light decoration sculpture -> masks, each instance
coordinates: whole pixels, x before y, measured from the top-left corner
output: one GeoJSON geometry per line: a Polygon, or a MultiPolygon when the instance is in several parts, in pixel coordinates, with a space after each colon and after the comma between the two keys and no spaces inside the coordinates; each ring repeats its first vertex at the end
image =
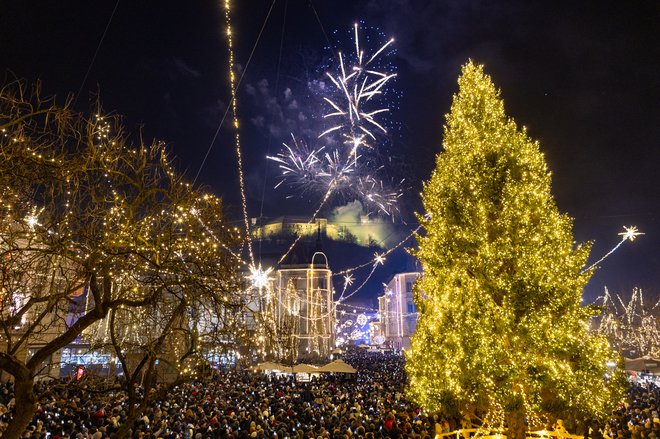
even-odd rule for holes
{"type": "Polygon", "coordinates": [[[657,358],[660,354],[660,321],[657,316],[660,308],[660,300],[653,302],[645,300],[642,289],[634,288],[627,301],[621,294],[612,295],[606,287],[604,294],[594,302],[605,310],[597,319],[596,332],[605,336],[609,339],[613,346],[629,357],[642,357],[657,358]]]}
{"type": "Polygon", "coordinates": [[[265,270],[262,269],[261,265],[257,266],[259,267],[249,266],[250,273],[249,278],[254,288],[262,288],[267,287],[270,280],[270,275],[274,268],[269,267],[265,270]]]}

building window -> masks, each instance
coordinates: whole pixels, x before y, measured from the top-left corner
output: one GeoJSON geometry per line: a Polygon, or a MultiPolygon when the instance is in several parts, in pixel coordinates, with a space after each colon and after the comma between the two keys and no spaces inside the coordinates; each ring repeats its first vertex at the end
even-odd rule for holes
{"type": "Polygon", "coordinates": [[[411,292],[413,291],[413,281],[407,281],[406,284],[406,292],[410,293],[411,292]]]}
{"type": "Polygon", "coordinates": [[[416,308],[414,303],[412,302],[408,302],[407,306],[408,310],[408,313],[414,313],[416,312],[416,308]]]}

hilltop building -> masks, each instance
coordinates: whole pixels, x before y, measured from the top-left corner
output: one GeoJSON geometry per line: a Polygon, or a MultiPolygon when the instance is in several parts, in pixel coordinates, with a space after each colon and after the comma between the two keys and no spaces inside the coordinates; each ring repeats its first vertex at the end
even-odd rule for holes
{"type": "Polygon", "coordinates": [[[284,216],[273,218],[252,218],[252,232],[255,239],[276,240],[285,240],[289,237],[296,236],[307,237],[313,239],[318,230],[324,237],[336,241],[342,241],[368,247],[373,246],[389,247],[400,236],[393,232],[392,225],[379,219],[374,219],[361,214],[352,220],[329,220],[325,218],[317,218],[311,222],[308,218],[292,216],[284,216]]]}

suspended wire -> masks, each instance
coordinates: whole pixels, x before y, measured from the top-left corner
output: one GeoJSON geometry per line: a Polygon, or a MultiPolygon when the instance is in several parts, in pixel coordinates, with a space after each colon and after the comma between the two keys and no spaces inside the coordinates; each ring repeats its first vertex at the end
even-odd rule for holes
{"type": "MultiPolygon", "coordinates": [[[[286,0],[284,7],[284,14],[280,42],[278,59],[276,72],[275,93],[275,97],[277,98],[279,91],[280,71],[283,48],[284,36],[285,36],[288,0],[286,0]]],[[[263,212],[265,197],[266,187],[268,179],[268,162],[265,162],[264,178],[259,216],[260,221],[263,217],[263,212]]],[[[270,156],[270,151],[272,136],[268,135],[266,156],[270,156]]],[[[262,244],[263,236],[260,236],[258,253],[259,257],[259,262],[261,262],[262,244]]],[[[274,113],[271,117],[271,125],[275,117],[274,113]]]]}
{"type": "MultiPolygon", "coordinates": [[[[272,11],[277,0],[273,0],[270,7],[263,24],[253,46],[245,66],[239,79],[236,84],[234,92],[237,92],[242,82],[246,72],[247,71],[265,28],[267,24],[272,11]]],[[[232,98],[227,106],[219,124],[216,130],[205,155],[192,183],[192,186],[194,186],[200,174],[213,147],[229,111],[232,107],[234,98],[232,98]]]]}
{"type": "Polygon", "coordinates": [[[74,107],[82,90],[87,80],[93,66],[96,58],[110,26],[119,4],[120,0],[117,0],[115,4],[114,8],[110,16],[103,33],[100,39],[93,56],[79,88],[74,98],[73,105],[74,107]]]}
{"type": "Polygon", "coordinates": [[[332,44],[329,38],[321,21],[317,11],[314,5],[313,0],[309,0],[309,3],[311,7],[317,21],[325,38],[329,48],[336,60],[336,55],[332,49],[332,44]]]}

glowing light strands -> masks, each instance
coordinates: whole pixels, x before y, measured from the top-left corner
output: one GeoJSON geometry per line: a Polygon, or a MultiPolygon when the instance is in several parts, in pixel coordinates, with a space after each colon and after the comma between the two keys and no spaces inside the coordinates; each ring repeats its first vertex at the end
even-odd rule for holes
{"type": "MultiPolygon", "coordinates": [[[[319,205],[308,221],[308,224],[312,224],[316,219],[321,210],[329,200],[335,186],[336,182],[334,179],[330,184],[324,196],[319,205]]],[[[282,255],[278,261],[278,263],[282,263],[299,242],[303,235],[299,234],[289,247],[286,252],[282,255]]]]}
{"type": "Polygon", "coordinates": [[[336,302],[341,302],[351,297],[361,290],[367,283],[371,278],[378,267],[379,263],[377,262],[373,264],[372,268],[369,273],[360,285],[354,289],[350,294],[344,295],[345,290],[347,286],[345,284],[344,290],[339,298],[336,302]]]}
{"type": "Polygon", "coordinates": [[[660,330],[657,318],[657,310],[660,305],[660,299],[653,305],[645,304],[642,289],[634,288],[629,301],[625,302],[619,293],[613,297],[606,287],[604,294],[594,302],[601,305],[604,309],[604,313],[600,316],[596,332],[607,337],[614,346],[622,351],[634,352],[634,357],[649,356],[654,358],[660,355],[660,330]]]}
{"type": "Polygon", "coordinates": [[[254,267],[255,260],[252,248],[252,244],[247,206],[245,183],[245,178],[243,168],[242,151],[241,149],[239,124],[237,111],[236,82],[234,56],[232,33],[230,10],[230,0],[225,0],[224,4],[229,56],[229,70],[231,94],[231,102],[233,118],[233,124],[235,132],[235,146],[239,176],[239,182],[242,206],[243,213],[244,217],[245,237],[247,244],[250,261],[254,267]]]}
{"type": "Polygon", "coordinates": [[[419,232],[419,230],[424,226],[420,225],[414,229],[400,241],[396,244],[381,254],[375,253],[373,258],[369,261],[347,269],[334,273],[335,276],[343,276],[364,267],[372,265],[377,263],[380,264],[380,260],[390,254],[394,251],[398,249],[419,232]]]}
{"type": "Polygon", "coordinates": [[[234,258],[239,262],[239,265],[245,265],[245,263],[239,254],[236,253],[230,248],[219,238],[215,234],[211,229],[201,218],[197,209],[193,208],[189,212],[196,218],[199,223],[205,230],[214,240],[218,244],[225,250],[234,258]]]}
{"type": "Polygon", "coordinates": [[[630,226],[628,227],[624,226],[624,231],[617,235],[622,236],[622,240],[618,244],[602,257],[598,260],[585,269],[580,272],[584,273],[596,267],[608,257],[621,247],[622,244],[627,241],[633,242],[637,237],[645,234],[640,232],[639,232],[636,226],[630,226]]]}
{"type": "Polygon", "coordinates": [[[604,338],[589,332],[590,314],[582,305],[582,292],[590,277],[579,272],[587,265],[589,247],[576,245],[572,232],[572,223],[558,209],[551,192],[551,175],[539,144],[505,112],[500,92],[481,66],[470,61],[463,67],[444,130],[443,151],[436,158],[436,167],[423,189],[422,199],[425,209],[433,214],[424,224],[425,234],[418,238],[419,247],[415,252],[424,274],[416,284],[415,303],[419,312],[415,333],[411,338],[405,366],[409,382],[407,395],[422,408],[431,412],[456,409],[469,424],[502,426],[507,417],[510,436],[524,437],[526,425],[533,427],[539,422],[567,415],[567,419],[606,418],[625,393],[625,371],[616,368],[606,379],[607,362],[618,357],[604,338]],[[510,172],[521,166],[525,168],[525,174],[510,172]],[[503,171],[512,175],[503,186],[503,171]],[[552,394],[552,404],[546,404],[548,394],[552,394]],[[498,236],[494,241],[483,236],[498,236]],[[522,278],[526,287],[519,288],[522,278]]]}
{"type": "Polygon", "coordinates": [[[374,257],[370,261],[336,273],[334,273],[334,276],[343,276],[344,280],[344,285],[339,297],[337,300],[337,304],[351,297],[361,290],[371,278],[379,265],[383,265],[387,256],[405,244],[410,239],[417,234],[422,227],[421,225],[413,229],[409,234],[396,244],[389,249],[382,253],[374,253],[374,257]],[[352,285],[354,280],[352,274],[354,272],[369,265],[373,266],[365,279],[354,290],[347,294],[348,287],[352,285]]]}

